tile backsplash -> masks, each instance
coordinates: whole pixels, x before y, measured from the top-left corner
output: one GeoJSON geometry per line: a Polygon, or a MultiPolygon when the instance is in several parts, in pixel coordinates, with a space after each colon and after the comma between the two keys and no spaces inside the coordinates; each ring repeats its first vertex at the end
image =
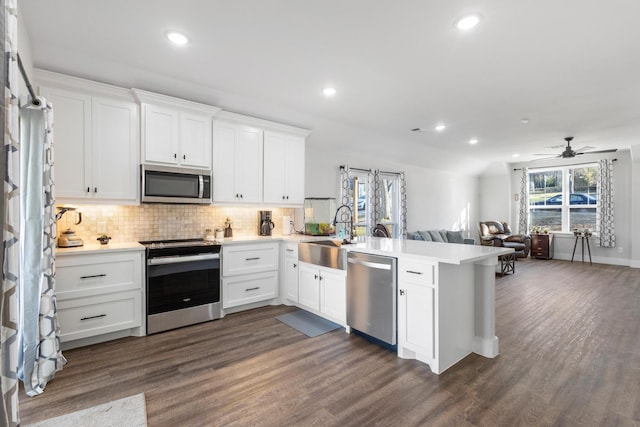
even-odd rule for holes
{"type": "Polygon", "coordinates": [[[95,243],[96,238],[104,232],[111,237],[113,242],[129,242],[147,240],[159,240],[197,238],[202,238],[208,228],[213,230],[224,227],[225,219],[231,218],[234,237],[258,235],[259,210],[271,210],[275,227],[272,234],[279,235],[282,231],[282,216],[290,216],[293,220],[295,211],[291,208],[265,208],[219,207],[192,205],[144,204],[138,206],[90,205],[73,205],[82,215],[82,222],[76,226],[77,217],[74,211],[67,212],[57,223],[58,234],[69,228],[75,230],[77,235],[87,243],[95,243]]]}

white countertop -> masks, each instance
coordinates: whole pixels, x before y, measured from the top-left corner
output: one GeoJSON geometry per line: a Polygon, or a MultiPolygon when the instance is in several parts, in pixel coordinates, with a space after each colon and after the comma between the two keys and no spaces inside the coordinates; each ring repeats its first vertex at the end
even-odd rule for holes
{"type": "MultiPolygon", "coordinates": [[[[434,261],[452,264],[460,264],[474,262],[512,252],[511,248],[494,247],[488,246],[445,243],[369,237],[364,241],[343,246],[346,250],[393,257],[404,256],[420,258],[427,258],[434,261]]],[[[56,248],[56,256],[71,254],[96,253],[114,251],[143,251],[145,247],[137,242],[111,242],[105,246],[95,242],[80,247],[66,248],[56,248]]],[[[286,241],[293,242],[307,242],[317,240],[327,240],[334,239],[330,236],[314,236],[294,234],[290,235],[254,236],[243,236],[224,239],[218,242],[223,245],[286,241]]]]}
{"type": "Polygon", "coordinates": [[[509,253],[515,251],[511,248],[497,247],[488,246],[432,242],[412,240],[389,239],[385,238],[370,237],[364,242],[360,242],[345,246],[349,251],[353,251],[393,257],[402,256],[421,258],[427,258],[434,261],[450,264],[461,264],[474,262],[493,257],[509,253]]]}
{"type": "Polygon", "coordinates": [[[83,245],[83,246],[67,248],[62,248],[56,247],[55,256],[90,253],[99,253],[115,251],[144,251],[145,247],[137,242],[111,242],[105,245],[102,245],[98,243],[91,243],[83,245]]]}

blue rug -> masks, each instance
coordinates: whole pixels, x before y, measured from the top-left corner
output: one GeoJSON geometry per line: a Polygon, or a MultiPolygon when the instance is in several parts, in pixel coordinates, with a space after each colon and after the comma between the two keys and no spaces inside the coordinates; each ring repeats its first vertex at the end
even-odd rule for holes
{"type": "Polygon", "coordinates": [[[284,314],[276,317],[276,319],[296,330],[310,337],[314,337],[336,329],[341,328],[341,326],[337,324],[309,312],[303,310],[299,310],[294,312],[284,314]]]}

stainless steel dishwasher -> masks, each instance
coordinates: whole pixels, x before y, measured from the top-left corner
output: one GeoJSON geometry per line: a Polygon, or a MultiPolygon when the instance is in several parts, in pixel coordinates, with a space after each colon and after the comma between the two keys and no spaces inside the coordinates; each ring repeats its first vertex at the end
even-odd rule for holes
{"type": "Polygon", "coordinates": [[[396,345],[397,317],[396,293],[397,279],[397,262],[396,258],[353,252],[348,252],[347,258],[347,325],[354,329],[390,345],[396,345]]]}

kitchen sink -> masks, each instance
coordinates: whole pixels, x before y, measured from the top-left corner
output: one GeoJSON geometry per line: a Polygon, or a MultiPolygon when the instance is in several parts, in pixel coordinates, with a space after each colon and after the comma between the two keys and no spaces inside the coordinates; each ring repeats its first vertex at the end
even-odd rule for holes
{"type": "Polygon", "coordinates": [[[344,244],[338,240],[317,240],[319,241],[302,242],[298,244],[298,257],[300,261],[324,267],[345,270],[347,269],[347,250],[341,246],[344,244]]]}

